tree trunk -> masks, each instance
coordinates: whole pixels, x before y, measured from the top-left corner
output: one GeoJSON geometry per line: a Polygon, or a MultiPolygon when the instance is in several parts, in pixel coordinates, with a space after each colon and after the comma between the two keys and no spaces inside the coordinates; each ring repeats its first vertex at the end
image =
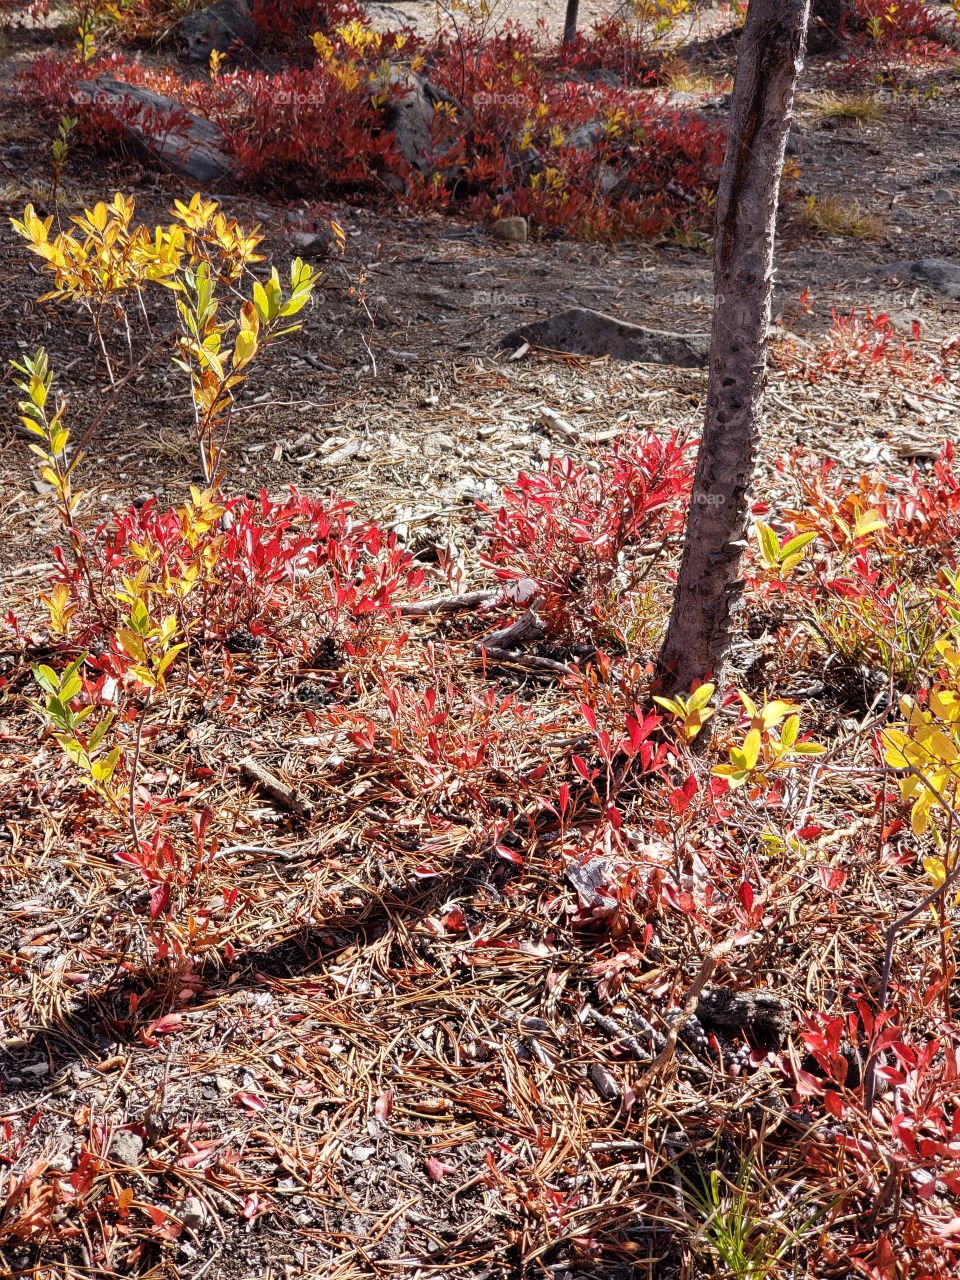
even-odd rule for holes
{"type": "Polygon", "coordinates": [[[579,0],[567,0],[562,43],[565,47],[571,45],[575,42],[577,30],[579,0]]]}
{"type": "Polygon", "coordinates": [[[659,659],[658,686],[666,691],[688,691],[694,679],[718,678],[729,643],[732,613],[739,602],[743,585],[739,575],[749,511],[749,496],[761,427],[772,288],[773,252],[779,189],[796,82],[802,61],[811,0],[751,0],[739,48],[729,134],[717,195],[714,253],[714,306],[705,426],[698,454],[680,570],[669,625],[659,659]]]}

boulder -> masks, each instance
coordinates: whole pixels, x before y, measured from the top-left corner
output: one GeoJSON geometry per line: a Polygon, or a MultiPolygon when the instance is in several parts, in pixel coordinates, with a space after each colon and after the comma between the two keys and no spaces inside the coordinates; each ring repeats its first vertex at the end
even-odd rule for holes
{"type": "Polygon", "coordinates": [[[214,49],[225,52],[235,43],[250,44],[255,40],[256,32],[249,0],[215,0],[217,2],[187,14],[179,23],[179,33],[184,43],[187,60],[196,63],[206,63],[214,49]]]}
{"type": "Polygon", "coordinates": [[[187,111],[173,99],[145,88],[102,77],[95,81],[79,84],[70,101],[79,112],[87,109],[106,113],[122,127],[124,140],[132,149],[201,187],[221,186],[231,177],[233,162],[228,153],[225,135],[216,125],[187,111]],[[170,122],[170,128],[157,127],[159,122],[170,122]]]}
{"type": "Polygon", "coordinates": [[[400,92],[391,97],[385,113],[385,124],[395,135],[397,148],[409,167],[425,175],[443,171],[465,128],[465,114],[462,107],[439,88],[417,73],[392,67],[392,83],[400,92]],[[456,113],[446,121],[438,118],[437,104],[449,104],[456,113]]]}
{"type": "Polygon", "coordinates": [[[500,348],[515,349],[525,343],[577,355],[604,356],[643,363],[658,363],[687,368],[702,368],[708,364],[710,339],[708,334],[680,334],[656,330],[623,321],[607,314],[586,308],[577,307],[565,310],[545,319],[525,325],[504,336],[499,343],[500,348]]]}
{"type": "Polygon", "coordinates": [[[877,273],[889,280],[924,282],[928,283],[946,297],[960,301],[960,262],[934,258],[926,258],[917,260],[907,260],[890,263],[877,269],[877,273]]]}

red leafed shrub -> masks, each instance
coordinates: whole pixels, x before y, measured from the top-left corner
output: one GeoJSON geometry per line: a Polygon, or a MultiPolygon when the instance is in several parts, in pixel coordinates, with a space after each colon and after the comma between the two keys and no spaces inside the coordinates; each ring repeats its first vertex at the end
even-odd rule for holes
{"type": "MultiPolygon", "coordinates": [[[[846,1018],[821,1014],[805,1019],[802,1036],[814,1070],[793,1069],[799,1096],[817,1099],[835,1126],[828,1137],[812,1138],[806,1161],[827,1180],[835,1179],[838,1154],[842,1152],[848,1185],[847,1200],[862,1195],[866,1203],[889,1201],[902,1241],[913,1257],[900,1256],[906,1269],[920,1256],[934,1263],[932,1270],[862,1270],[868,1276],[922,1275],[934,1278],[953,1276],[960,1261],[960,1225],[954,1208],[960,1191],[960,1044],[955,1027],[947,1027],[935,1038],[914,1039],[892,1012],[874,1015],[864,1001],[846,1018]],[[869,1117],[865,1105],[865,1063],[876,1062],[877,1094],[869,1117]]],[[[857,1256],[868,1258],[876,1246],[865,1244],[856,1249],[857,1256]]]]}
{"type": "Polygon", "coordinates": [[[79,137],[94,146],[117,141],[131,123],[149,138],[176,136],[182,124],[173,112],[154,120],[133,103],[126,110],[93,94],[93,101],[77,100],[77,85],[104,75],[168,95],[181,109],[202,115],[223,129],[238,175],[248,182],[323,195],[366,189],[384,194],[387,174],[409,204],[465,207],[480,217],[522,213],[538,225],[591,238],[660,234],[672,221],[705,221],[722,159],[724,131],[695,114],[665,108],[656,95],[563,79],[529,33],[510,27],[487,37],[467,29],[458,40],[442,34],[428,45],[401,32],[377,35],[358,23],[336,25],[318,41],[318,56],[308,68],[289,67],[275,74],[235,70],[191,82],[114,54],[84,64],[74,57],[41,56],[21,77],[21,94],[52,112],[79,115],[79,137]],[[389,105],[406,93],[407,57],[440,93],[431,127],[437,171],[421,172],[401,156],[389,124],[389,105]]]}
{"type": "Polygon", "coordinates": [[[304,70],[287,70],[273,77],[259,72],[233,72],[191,94],[196,109],[222,127],[242,174],[248,182],[283,183],[287,190],[317,189],[335,192],[371,186],[380,171],[396,171],[401,165],[391,133],[382,129],[382,116],[362,90],[347,88],[323,66],[304,70]]]}
{"type": "Polygon", "coordinates": [[[724,131],[693,114],[664,108],[656,96],[633,93],[601,83],[590,84],[558,78],[551,63],[537,49],[529,33],[510,27],[492,37],[469,36],[459,42],[440,38],[430,52],[430,78],[469,112],[459,170],[450,182],[429,184],[431,198],[465,196],[473,212],[481,216],[521,214],[539,225],[593,238],[659,234],[674,218],[704,217],[723,157],[724,131]]]}
{"type": "Polygon", "coordinates": [[[559,61],[562,66],[586,71],[607,70],[615,73],[628,83],[634,83],[654,70],[657,59],[649,40],[637,25],[613,16],[606,16],[596,21],[589,29],[577,31],[574,41],[560,50],[559,61]]]}
{"type": "Polygon", "coordinates": [[[338,24],[364,18],[364,12],[361,6],[349,0],[253,0],[251,11],[260,42],[273,45],[317,31],[326,32],[338,24]]]}
{"type": "Polygon", "coordinates": [[[882,41],[924,40],[934,42],[941,38],[943,27],[935,15],[930,4],[923,0],[856,0],[857,9],[870,34],[882,41]]]}
{"type": "Polygon", "coordinates": [[[938,563],[957,564],[960,547],[960,481],[955,444],[948,440],[928,471],[913,470],[907,478],[886,481],[875,475],[865,475],[853,486],[828,459],[815,469],[795,455],[790,466],[797,478],[804,501],[800,508],[783,513],[796,532],[816,531],[828,552],[852,553],[860,547],[856,538],[850,539],[856,529],[858,517],[874,511],[881,525],[872,531],[868,541],[889,552],[929,548],[936,553],[938,563]]]}
{"type": "Polygon", "coordinates": [[[672,435],[665,442],[654,436],[626,436],[597,460],[596,470],[567,458],[552,458],[543,471],[531,474],[521,473],[514,485],[503,490],[503,504],[496,514],[484,561],[501,581],[515,581],[539,596],[538,606],[553,638],[567,640],[607,633],[615,610],[612,598],[630,593],[635,585],[637,548],[646,543],[658,543],[681,531],[690,484],[689,444],[672,435]]]}
{"type": "Polygon", "coordinates": [[[456,660],[449,652],[436,655],[431,647],[426,656],[426,682],[408,683],[385,672],[374,676],[376,695],[374,710],[339,708],[324,713],[324,717],[365,760],[387,774],[398,796],[422,796],[474,817],[503,811],[499,797],[536,786],[546,766],[536,745],[538,712],[512,694],[505,695],[495,689],[464,692],[451,675],[456,660]],[[518,768],[518,743],[531,742],[526,768],[518,768]]]}
{"type": "Polygon", "coordinates": [[[159,510],[152,501],[114,517],[113,525],[96,531],[87,553],[98,598],[92,603],[78,570],[61,555],[53,589],[66,587],[75,609],[71,631],[76,644],[86,644],[105,631],[112,635],[117,619],[104,616],[126,597],[125,582],[136,581],[148,598],[157,597],[164,613],[173,610],[182,631],[194,643],[222,641],[241,629],[273,640],[284,651],[310,652],[320,640],[330,636],[347,654],[364,652],[375,622],[394,621],[398,593],[417,593],[424,577],[389,533],[353,519],[349,501],[312,499],[294,491],[284,502],[273,502],[262,492],[258,498],[233,498],[206,505],[201,494],[179,509],[159,510]]]}
{"type": "Polygon", "coordinates": [[[242,71],[227,72],[210,81],[185,81],[172,72],[157,72],[119,54],[111,54],[85,65],[77,59],[47,54],[35,60],[21,78],[22,91],[30,100],[46,104],[58,113],[76,111],[80,138],[97,146],[121,141],[127,124],[134,125],[149,138],[177,138],[187,119],[176,111],[161,116],[144,111],[132,100],[127,109],[95,95],[90,103],[77,98],[79,84],[104,76],[166,94],[185,112],[201,114],[224,130],[227,148],[236,159],[238,172],[250,183],[283,183],[287,189],[353,190],[372,183],[379,169],[396,170],[402,166],[390,133],[382,129],[382,116],[362,89],[349,89],[323,65],[306,70],[289,69],[275,75],[242,71]]]}
{"type": "MultiPolygon", "coordinates": [[[[936,351],[921,343],[922,331],[919,322],[912,322],[909,341],[902,337],[887,314],[867,307],[859,311],[854,307],[844,314],[832,310],[830,330],[811,344],[801,344],[786,332],[773,351],[773,362],[792,376],[814,383],[826,377],[837,377],[850,381],[893,382],[939,386],[957,379],[960,348],[955,340],[943,342],[936,351]]],[[[813,312],[805,292],[800,299],[800,310],[809,315],[813,312]]]]}

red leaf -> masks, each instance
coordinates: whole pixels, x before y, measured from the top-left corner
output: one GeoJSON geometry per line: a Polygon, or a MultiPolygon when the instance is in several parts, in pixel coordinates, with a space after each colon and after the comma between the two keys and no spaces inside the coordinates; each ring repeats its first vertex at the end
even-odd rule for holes
{"type": "Polygon", "coordinates": [[[172,1013],[162,1017],[152,1024],[148,1031],[148,1035],[158,1035],[171,1034],[180,1029],[184,1021],[182,1014],[172,1013]]]}
{"type": "Polygon", "coordinates": [[[845,1113],[844,1105],[839,1095],[831,1090],[828,1090],[824,1096],[824,1106],[826,1110],[839,1119],[842,1119],[845,1113]]]}
{"type": "Polygon", "coordinates": [[[265,1100],[259,1096],[250,1092],[238,1091],[232,1095],[233,1101],[245,1109],[258,1112],[265,1110],[267,1105],[265,1100]]]}
{"type": "Polygon", "coordinates": [[[558,793],[558,803],[561,816],[565,816],[569,802],[570,794],[570,789],[568,784],[565,782],[560,785],[558,793]]]}
{"type": "Polygon", "coordinates": [[[392,1089],[387,1089],[377,1099],[374,1110],[376,1118],[381,1121],[386,1121],[389,1117],[392,1111],[394,1094],[392,1089]]]}
{"type": "Polygon", "coordinates": [[[169,884],[161,884],[154,889],[151,895],[149,907],[149,916],[151,920],[155,920],[165,911],[170,899],[170,888],[169,884]]]}
{"type": "Polygon", "coordinates": [[[523,866],[523,858],[519,853],[502,845],[497,845],[495,848],[498,855],[508,861],[516,865],[523,866]]]}
{"type": "Polygon", "coordinates": [[[440,1183],[446,1174],[454,1171],[455,1166],[448,1165],[442,1162],[435,1157],[432,1156],[427,1159],[426,1164],[427,1171],[432,1181],[440,1183]]]}
{"type": "Polygon", "coordinates": [[[591,775],[585,762],[580,756],[574,755],[570,758],[575,769],[582,778],[588,782],[592,780],[591,775]]]}
{"type": "Polygon", "coordinates": [[[444,926],[447,931],[457,933],[466,931],[466,922],[464,913],[461,908],[455,907],[448,911],[444,917],[444,926]]]}

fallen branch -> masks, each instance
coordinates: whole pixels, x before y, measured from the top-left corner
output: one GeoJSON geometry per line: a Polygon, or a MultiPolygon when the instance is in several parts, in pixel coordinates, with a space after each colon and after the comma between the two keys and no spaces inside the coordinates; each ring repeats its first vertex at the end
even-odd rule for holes
{"type": "Polygon", "coordinates": [[[452,614],[485,607],[493,603],[500,593],[493,590],[480,590],[457,595],[435,597],[421,602],[399,605],[400,616],[411,617],[423,617],[439,614],[452,614]]]}
{"type": "Polygon", "coordinates": [[[246,781],[257,786],[282,807],[305,819],[309,819],[312,813],[312,804],[293,787],[289,786],[251,757],[246,757],[240,761],[238,766],[241,777],[246,781]]]}
{"type": "Polygon", "coordinates": [[[594,1022],[604,1033],[613,1038],[617,1046],[628,1050],[633,1058],[641,1062],[648,1063],[652,1061],[652,1051],[658,1046],[654,1044],[645,1046],[614,1019],[588,1004],[583,1007],[583,1019],[594,1022]]]}
{"type": "Polygon", "coordinates": [[[481,641],[481,648],[488,653],[495,650],[508,652],[526,643],[535,643],[543,639],[546,633],[546,628],[533,609],[527,609],[518,619],[507,627],[491,633],[481,641]]]}

